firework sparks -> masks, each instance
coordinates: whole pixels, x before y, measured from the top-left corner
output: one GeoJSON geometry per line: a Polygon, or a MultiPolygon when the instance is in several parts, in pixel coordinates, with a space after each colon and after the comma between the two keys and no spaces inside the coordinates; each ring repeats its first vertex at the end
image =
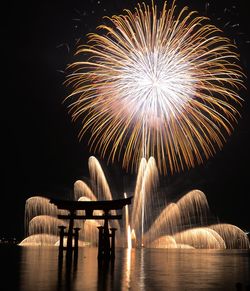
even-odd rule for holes
{"type": "Polygon", "coordinates": [[[243,85],[243,74],[239,65],[235,46],[222,33],[219,29],[210,23],[208,18],[199,16],[185,7],[177,14],[175,2],[169,8],[166,2],[159,14],[155,5],[150,6],[138,4],[134,12],[127,10],[121,15],[108,18],[109,24],[98,26],[102,33],[90,33],[88,45],[78,46],[77,55],[81,59],[68,67],[72,71],[65,82],[74,89],[66,99],[71,101],[70,110],[73,120],[81,119],[82,127],[78,137],[82,138],[86,133],[90,134],[89,143],[92,149],[104,156],[108,156],[108,160],[122,159],[123,165],[126,169],[137,168],[141,158],[155,156],[160,172],[167,173],[168,169],[172,172],[192,167],[213,155],[225,142],[225,136],[230,134],[239,114],[236,108],[241,102],[239,92],[243,85]]]}

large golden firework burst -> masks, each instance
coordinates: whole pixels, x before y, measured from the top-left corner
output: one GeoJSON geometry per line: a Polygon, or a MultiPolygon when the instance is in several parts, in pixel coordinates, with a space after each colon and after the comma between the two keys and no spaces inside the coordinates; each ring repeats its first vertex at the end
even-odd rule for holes
{"type": "Polygon", "coordinates": [[[137,168],[140,158],[154,156],[161,172],[167,173],[168,169],[173,172],[192,167],[213,155],[225,143],[225,136],[230,135],[239,114],[235,105],[242,103],[238,93],[243,86],[243,74],[239,64],[235,46],[222,33],[220,29],[210,23],[209,19],[198,15],[186,7],[177,14],[175,2],[169,6],[165,2],[160,13],[155,5],[138,4],[134,11],[124,10],[124,15],[106,17],[108,24],[99,25],[100,33],[92,33],[88,35],[89,40],[87,45],[79,46],[77,52],[79,59],[68,67],[71,71],[65,82],[73,88],[72,93],[67,97],[70,101],[70,110],[73,120],[82,119],[82,127],[79,135],[80,139],[87,133],[92,150],[99,152],[103,156],[107,156],[109,160],[122,159],[123,166],[127,169],[137,168]]]}

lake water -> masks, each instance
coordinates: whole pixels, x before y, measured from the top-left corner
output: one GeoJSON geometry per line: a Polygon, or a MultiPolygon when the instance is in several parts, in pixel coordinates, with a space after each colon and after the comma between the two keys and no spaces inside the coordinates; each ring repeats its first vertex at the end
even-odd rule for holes
{"type": "Polygon", "coordinates": [[[250,255],[248,251],[240,250],[220,250],[150,249],[116,249],[116,256],[114,264],[98,265],[97,254],[97,248],[80,248],[77,261],[67,261],[65,256],[59,264],[58,257],[58,248],[54,247],[34,247],[0,246],[1,264],[1,274],[0,291],[9,291],[19,290],[23,291],[96,290],[168,290],[180,291],[187,290],[221,290],[225,291],[236,290],[235,283],[240,282],[244,287],[242,290],[247,290],[246,286],[250,284],[250,255]]]}

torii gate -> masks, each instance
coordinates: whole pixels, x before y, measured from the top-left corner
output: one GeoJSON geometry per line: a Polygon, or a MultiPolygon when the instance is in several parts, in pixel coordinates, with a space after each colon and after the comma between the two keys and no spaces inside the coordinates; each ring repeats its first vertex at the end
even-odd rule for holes
{"type": "Polygon", "coordinates": [[[126,205],[131,204],[131,199],[133,198],[132,196],[124,199],[115,200],[95,201],[74,201],[55,199],[50,199],[50,203],[55,204],[58,209],[68,210],[70,214],[66,215],[58,215],[58,219],[69,219],[68,231],[64,232],[66,226],[59,226],[60,230],[60,234],[59,255],[62,255],[63,250],[66,249],[67,253],[72,253],[73,248],[77,255],[78,248],[78,244],[79,228],[74,228],[74,219],[79,219],[84,220],[89,219],[100,220],[104,220],[104,225],[98,227],[99,231],[98,254],[98,259],[114,259],[115,255],[115,233],[116,229],[111,227],[109,231],[108,222],[110,220],[121,219],[123,215],[111,215],[110,212],[112,210],[120,210],[126,205]],[[93,210],[102,210],[104,214],[100,215],[93,215],[93,210]],[[85,215],[77,215],[76,212],[78,210],[85,210],[85,215]],[[63,240],[66,235],[67,239],[67,247],[63,247],[63,240]],[[74,248],[73,246],[72,241],[74,236],[74,248]],[[111,237],[111,243],[109,242],[111,237]]]}

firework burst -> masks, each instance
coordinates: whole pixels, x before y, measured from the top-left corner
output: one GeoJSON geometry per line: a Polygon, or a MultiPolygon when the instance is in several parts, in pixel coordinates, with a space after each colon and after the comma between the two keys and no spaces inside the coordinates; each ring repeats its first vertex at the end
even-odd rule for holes
{"type": "Polygon", "coordinates": [[[178,171],[195,166],[211,156],[224,145],[226,135],[230,135],[239,114],[236,108],[242,102],[238,92],[243,86],[243,74],[239,64],[235,46],[225,37],[219,29],[210,23],[208,18],[199,16],[185,7],[177,14],[175,2],[170,6],[165,3],[159,13],[155,5],[138,4],[134,11],[125,10],[123,15],[106,17],[108,24],[98,26],[102,33],[93,33],[88,35],[89,40],[87,45],[79,46],[77,52],[79,59],[68,67],[72,71],[65,82],[74,89],[66,99],[70,101],[70,110],[73,120],[80,119],[83,123],[78,137],[82,138],[87,131],[91,148],[110,160],[121,159],[125,168],[137,168],[141,158],[155,157],[160,171],[164,173],[178,171]]]}

